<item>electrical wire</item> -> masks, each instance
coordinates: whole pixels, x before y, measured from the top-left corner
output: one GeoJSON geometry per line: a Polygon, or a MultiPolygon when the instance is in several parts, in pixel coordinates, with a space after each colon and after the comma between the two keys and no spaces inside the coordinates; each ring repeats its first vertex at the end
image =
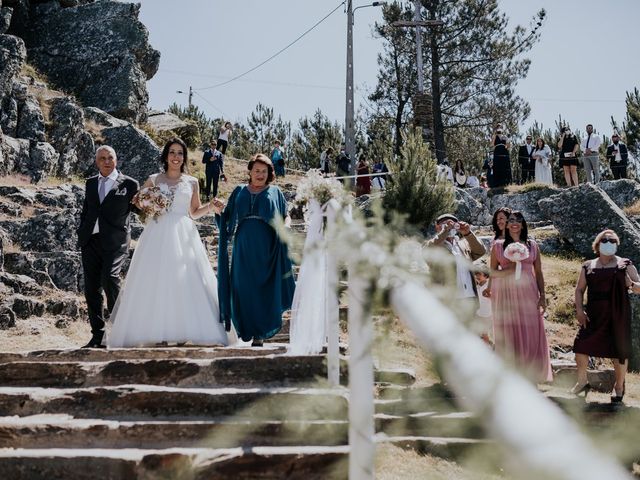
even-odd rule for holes
{"type": "Polygon", "coordinates": [[[197,88],[193,90],[207,90],[217,88],[228,84],[243,77],[252,72],[278,56],[292,46],[309,33],[322,23],[343,5],[344,5],[345,1],[341,1],[337,6],[321,19],[294,40],[274,54],[262,62],[241,74],[238,75],[228,80],[211,86],[197,88]]]}

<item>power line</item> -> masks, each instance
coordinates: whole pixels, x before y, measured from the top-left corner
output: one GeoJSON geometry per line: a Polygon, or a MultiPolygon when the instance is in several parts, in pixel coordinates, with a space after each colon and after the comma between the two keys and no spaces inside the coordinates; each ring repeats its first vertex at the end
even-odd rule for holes
{"type": "MultiPolygon", "coordinates": [[[[239,81],[258,84],[267,84],[279,86],[297,87],[306,88],[340,90],[344,90],[344,87],[332,85],[311,84],[290,82],[282,82],[266,80],[250,79],[239,79],[239,81]]],[[[229,79],[232,77],[226,76],[191,72],[167,69],[161,69],[158,71],[162,72],[193,76],[205,77],[212,78],[229,79]]]]}
{"type": "Polygon", "coordinates": [[[254,71],[271,60],[275,58],[292,46],[322,23],[346,2],[343,1],[326,15],[298,37],[290,43],[268,58],[259,64],[243,73],[228,80],[211,86],[198,88],[193,90],[205,90],[217,88],[223,86],[241,78],[242,77],[254,71]]]}
{"type": "Polygon", "coordinates": [[[193,93],[197,95],[201,98],[212,107],[220,113],[221,113],[223,117],[227,117],[226,116],[223,111],[216,106],[206,98],[194,89],[193,92],[193,93]]]}

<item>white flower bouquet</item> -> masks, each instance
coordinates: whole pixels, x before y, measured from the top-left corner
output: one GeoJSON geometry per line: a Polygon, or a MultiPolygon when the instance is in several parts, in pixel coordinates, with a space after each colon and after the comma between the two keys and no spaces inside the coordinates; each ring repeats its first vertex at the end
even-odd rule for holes
{"type": "Polygon", "coordinates": [[[312,169],[307,172],[306,176],[298,185],[296,193],[296,203],[308,204],[311,200],[315,200],[322,206],[332,199],[341,200],[345,195],[343,185],[339,181],[332,177],[324,177],[320,171],[316,169],[312,169]]]}
{"type": "Polygon", "coordinates": [[[142,222],[146,224],[151,220],[157,221],[158,218],[169,210],[173,201],[173,192],[169,189],[156,186],[142,188],[136,195],[136,203],[141,212],[139,216],[142,222]]]}
{"type": "Polygon", "coordinates": [[[504,251],[504,256],[509,260],[516,263],[515,280],[519,280],[521,276],[521,262],[529,257],[529,250],[527,246],[522,243],[517,242],[515,243],[510,243],[504,251]]]}

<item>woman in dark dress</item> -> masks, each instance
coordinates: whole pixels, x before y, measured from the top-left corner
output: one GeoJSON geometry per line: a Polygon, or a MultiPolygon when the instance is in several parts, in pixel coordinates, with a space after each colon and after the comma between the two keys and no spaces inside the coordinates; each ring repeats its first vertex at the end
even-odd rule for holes
{"type": "Polygon", "coordinates": [[[492,188],[505,186],[511,183],[511,169],[509,149],[510,147],[510,143],[507,137],[503,133],[502,127],[499,124],[496,128],[492,141],[493,153],[493,182],[492,188]]]}
{"type": "Polygon", "coordinates": [[[558,147],[560,154],[560,165],[563,169],[565,180],[567,186],[577,186],[578,182],[577,167],[578,163],[577,154],[579,144],[576,138],[572,133],[569,127],[563,127],[561,131],[561,136],[558,142],[558,147]]]}
{"type": "Polygon", "coordinates": [[[229,198],[226,206],[220,205],[222,212],[216,219],[220,230],[218,268],[218,289],[220,308],[220,319],[229,330],[232,321],[240,338],[244,341],[254,340],[252,346],[262,346],[264,340],[276,334],[282,326],[282,313],[291,307],[295,286],[291,262],[288,256],[287,247],[280,239],[273,225],[274,218],[279,217],[288,223],[286,199],[278,187],[269,185],[275,178],[274,167],[270,159],[264,154],[256,154],[248,164],[250,180],[248,184],[236,187],[229,198]],[[228,246],[231,241],[233,246],[231,269],[229,269],[228,246]]]}
{"type": "Polygon", "coordinates": [[[358,161],[357,168],[356,191],[356,196],[367,195],[371,193],[371,177],[369,176],[370,172],[368,163],[364,154],[362,154],[358,161]]]}
{"type": "Polygon", "coordinates": [[[640,294],[640,278],[636,269],[630,260],[615,255],[620,239],[614,231],[607,229],[598,234],[593,243],[593,249],[598,257],[583,264],[575,291],[575,303],[578,321],[580,328],[575,340],[573,349],[575,353],[578,379],[571,392],[577,395],[585,391],[585,397],[590,388],[587,377],[588,357],[592,356],[613,359],[615,374],[615,383],[611,403],[622,403],[625,387],[625,378],[631,347],[631,312],[628,289],[640,294]],[[586,310],[583,306],[584,291],[588,290],[586,310]]]}

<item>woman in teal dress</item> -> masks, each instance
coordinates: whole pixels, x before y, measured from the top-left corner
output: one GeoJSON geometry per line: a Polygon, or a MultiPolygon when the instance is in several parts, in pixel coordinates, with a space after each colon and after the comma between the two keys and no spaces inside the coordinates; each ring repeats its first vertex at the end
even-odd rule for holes
{"type": "Polygon", "coordinates": [[[220,307],[220,318],[229,331],[232,322],[240,338],[244,341],[253,340],[252,346],[262,346],[263,340],[273,336],[282,328],[282,313],[291,307],[295,286],[291,262],[285,244],[281,242],[273,225],[274,217],[287,218],[287,203],[279,187],[269,185],[275,178],[274,167],[270,159],[262,154],[256,154],[249,163],[249,183],[235,188],[221,214],[216,217],[220,231],[218,265],[218,288],[220,307]],[[229,241],[233,244],[230,270],[228,250],[229,241]]]}

